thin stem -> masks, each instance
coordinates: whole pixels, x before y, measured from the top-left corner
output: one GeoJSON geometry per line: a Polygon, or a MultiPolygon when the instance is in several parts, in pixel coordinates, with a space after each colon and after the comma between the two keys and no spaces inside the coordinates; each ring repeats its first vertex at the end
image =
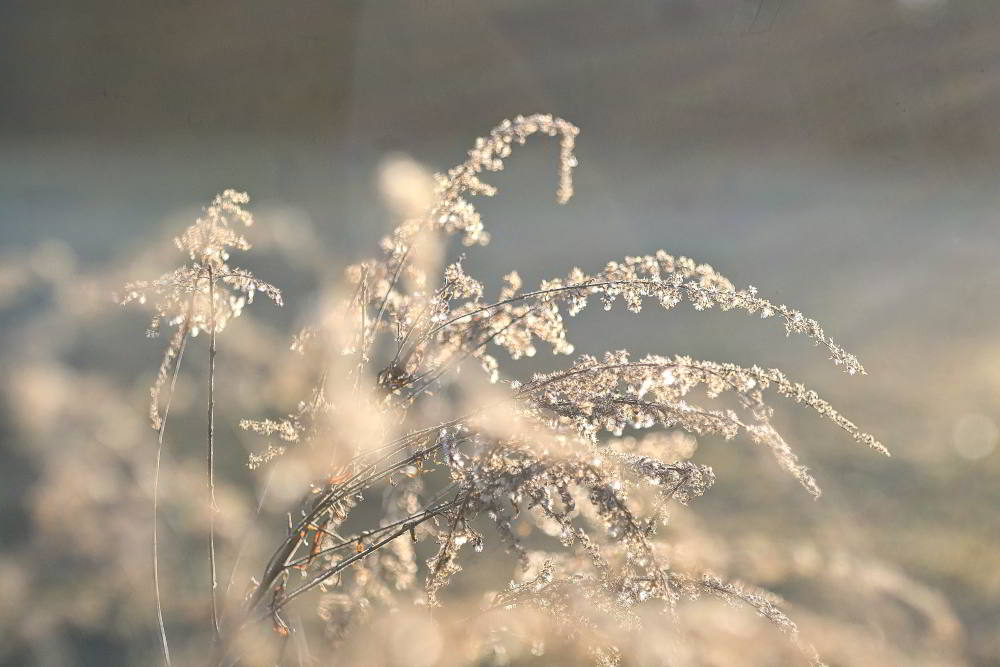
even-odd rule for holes
{"type": "MultiPolygon", "coordinates": [[[[365,558],[390,542],[413,530],[419,525],[433,518],[454,505],[456,501],[451,501],[434,508],[429,508],[378,530],[382,532],[393,527],[399,527],[387,536],[373,543],[366,548],[335,564],[301,585],[290,593],[274,599],[270,606],[252,615],[258,604],[263,598],[262,590],[266,590],[269,586],[258,586],[256,599],[250,599],[246,609],[246,617],[226,636],[225,640],[216,645],[213,657],[209,665],[227,665],[227,658],[240,632],[252,623],[263,619],[276,613],[294,599],[298,597],[334,576],[354,563],[365,558]]],[[[230,662],[239,661],[238,657],[230,658],[230,662]]],[[[286,569],[284,563],[279,571],[286,569]]],[[[351,543],[356,543],[356,536],[351,543]]]]}
{"type": "Polygon", "coordinates": [[[374,321],[373,322],[373,330],[372,345],[374,342],[374,337],[380,324],[392,290],[398,282],[401,272],[408,258],[412,245],[409,245],[399,259],[394,273],[384,295],[381,300],[380,306],[374,321]]]}
{"type": "MultiPolygon", "coordinates": [[[[302,532],[306,527],[315,522],[316,518],[333,504],[367,486],[388,476],[414,462],[427,456],[441,446],[434,444],[390,465],[387,469],[379,473],[374,472],[376,464],[369,467],[338,487],[327,492],[289,533],[288,537],[270,558],[260,582],[246,604],[247,611],[254,609],[263,599],[265,595],[279,575],[286,569],[288,562],[302,543],[302,532]]],[[[423,435],[435,429],[425,429],[406,437],[423,435]]],[[[458,420],[438,425],[437,430],[453,425],[458,420]]],[[[384,456],[380,462],[386,461],[399,451],[384,456]]]]}
{"type": "Polygon", "coordinates": [[[376,528],[360,532],[350,538],[342,539],[339,543],[303,557],[290,561],[284,565],[284,569],[294,568],[300,565],[308,563],[318,557],[324,556],[349,546],[354,545],[363,540],[405,524],[409,524],[417,520],[423,520],[442,511],[455,504],[454,501],[432,509],[429,508],[401,519],[376,528]]]}
{"type": "Polygon", "coordinates": [[[407,533],[415,527],[439,514],[441,510],[430,512],[419,518],[413,519],[407,522],[400,528],[386,537],[375,542],[366,548],[341,561],[320,573],[311,580],[302,584],[291,592],[275,601],[266,613],[272,613],[285,606],[290,602],[356,562],[363,559],[395,539],[407,533]]]}
{"type": "Polygon", "coordinates": [[[214,383],[216,348],[215,293],[213,270],[210,264],[208,269],[210,321],[209,320],[210,334],[208,388],[207,466],[209,498],[209,534],[208,539],[212,624],[214,637],[217,641],[220,636],[220,629],[217,596],[217,584],[215,542],[215,516],[218,510],[216,502],[214,478],[214,383]]]}
{"type": "Polygon", "coordinates": [[[157,435],[157,451],[155,461],[152,518],[152,548],[154,595],[156,613],[161,645],[166,666],[172,666],[162,609],[162,604],[159,581],[159,561],[158,557],[159,547],[158,522],[159,510],[159,484],[162,454],[164,445],[165,429],[180,367],[186,345],[188,333],[188,324],[186,321],[182,332],[177,355],[172,372],[171,380],[164,408],[157,435]]]}
{"type": "Polygon", "coordinates": [[[359,347],[358,363],[354,386],[355,395],[359,393],[362,370],[365,362],[365,356],[367,348],[367,324],[366,317],[368,304],[367,287],[368,267],[365,263],[359,286],[360,290],[360,301],[359,301],[361,320],[361,343],[359,347]]]}

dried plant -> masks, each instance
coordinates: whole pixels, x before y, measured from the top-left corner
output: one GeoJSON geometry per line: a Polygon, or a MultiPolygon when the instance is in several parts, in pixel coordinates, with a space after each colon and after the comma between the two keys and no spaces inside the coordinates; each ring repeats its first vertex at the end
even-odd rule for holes
{"type": "Polygon", "coordinates": [[[213,631],[219,635],[219,613],[217,599],[217,574],[215,550],[215,516],[218,511],[215,494],[214,467],[215,361],[217,350],[216,337],[231,319],[239,316],[247,303],[252,303],[255,293],[259,291],[281,305],[281,294],[277,288],[254,277],[249,271],[228,266],[229,249],[249,250],[251,245],[231,223],[250,226],[253,221],[251,214],[242,207],[250,200],[245,193],[227,190],[215,198],[202,216],[174,241],[177,248],[188,255],[190,262],[154,280],[127,283],[125,296],[119,300],[124,305],[132,302],[145,303],[153,297],[155,314],[146,335],[156,337],[164,320],[176,329],[164,353],[156,379],[150,391],[149,415],[158,440],[154,486],[153,571],[158,622],[165,661],[170,664],[169,648],[162,615],[159,580],[157,517],[160,466],[167,418],[179,368],[188,339],[203,330],[209,334],[209,359],[206,451],[209,516],[208,552],[213,631]],[[161,415],[160,407],[161,393],[170,377],[170,384],[161,415]]]}
{"type": "MultiPolygon", "coordinates": [[[[772,423],[771,393],[804,405],[847,432],[851,438],[886,455],[886,449],[816,394],[778,370],[698,360],[682,355],[634,358],[624,351],[609,351],[601,358],[584,354],[564,370],[517,379],[502,371],[498,351],[514,359],[534,356],[540,344],[563,356],[573,354],[565,323],[596,298],[610,311],[619,299],[634,314],[650,301],[668,310],[686,301],[699,310],[715,308],[780,320],[787,334],[801,334],[819,346],[849,375],[865,374],[862,365],[801,312],[759,296],[755,288],[738,289],[710,266],[662,252],[615,261],[592,273],[575,268],[526,292],[517,272],[510,272],[492,300],[484,284],[466,273],[462,258],[441,268],[444,238],[458,235],[466,246],[485,245],[490,239],[469,197],[495,194],[480,174],[501,169],[513,148],[537,133],[560,139],[559,202],[571,198],[576,126],[546,114],[506,120],[477,142],[462,164],[429,180],[418,168],[395,169],[390,200],[405,219],[382,243],[382,256],[350,267],[314,323],[295,337],[292,347],[315,372],[315,385],[291,413],[244,420],[240,426],[267,438],[248,463],[256,471],[296,458],[313,474],[288,525],[236,612],[220,623],[215,601],[215,552],[210,548],[213,594],[214,664],[256,663],[262,621],[270,621],[281,645],[302,634],[289,609],[314,590],[329,644],[338,644],[389,612],[415,623],[474,624],[458,663],[503,659],[503,627],[518,625],[518,617],[545,619],[526,640],[537,657],[554,634],[599,664],[612,665],[637,649],[633,640],[653,607],[679,622],[681,602],[706,596],[747,607],[777,627],[814,664],[820,660],[770,592],[673,562],[667,531],[670,506],[687,504],[707,492],[716,479],[712,468],[692,461],[689,434],[730,439],[742,436],[764,447],[813,497],[821,494],[817,483],[772,423]],[[503,590],[488,595],[471,620],[448,615],[448,584],[495,538],[521,567],[503,590]],[[485,374],[458,373],[470,361],[485,374]]],[[[156,298],[156,320],[176,326],[152,391],[151,419],[162,443],[173,378],[188,339],[202,329],[210,334],[210,357],[215,356],[215,336],[259,291],[281,303],[277,289],[227,265],[227,248],[249,248],[230,222],[250,223],[245,196],[227,190],[177,242],[191,262],[154,282],[129,284],[124,302],[156,298]]],[[[208,410],[208,477],[212,487],[213,418],[210,363],[208,410]]],[[[659,661],[689,664],[665,645],[659,661]]]]}

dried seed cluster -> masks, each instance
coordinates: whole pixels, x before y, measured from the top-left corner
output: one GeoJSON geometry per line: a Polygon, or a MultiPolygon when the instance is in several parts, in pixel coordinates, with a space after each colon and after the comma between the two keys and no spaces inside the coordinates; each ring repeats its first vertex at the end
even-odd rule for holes
{"type": "MultiPolygon", "coordinates": [[[[668,545],[658,533],[671,503],[687,504],[708,491],[716,479],[712,468],[690,461],[696,436],[746,437],[768,448],[779,463],[813,495],[820,495],[817,483],[772,424],[768,391],[810,408],[859,442],[886,454],[886,449],[816,394],[778,370],[697,360],[684,356],[648,356],[634,361],[625,350],[581,358],[564,370],[519,380],[503,374],[497,351],[515,359],[534,355],[542,342],[558,354],[574,353],[565,322],[597,298],[609,311],[619,299],[635,314],[650,300],[669,310],[685,301],[698,310],[716,308],[781,319],[787,334],[802,334],[826,349],[833,362],[851,375],[865,373],[861,363],[801,312],[759,296],[755,287],[740,289],[710,266],[662,251],[612,262],[592,274],[576,268],[527,292],[518,273],[510,272],[492,301],[483,283],[466,273],[461,260],[435,269],[426,248],[456,234],[466,246],[485,245],[490,238],[470,197],[496,193],[479,175],[502,169],[512,149],[536,133],[560,138],[558,201],[571,198],[576,126],[547,114],[506,120],[477,142],[465,162],[436,177],[427,212],[403,222],[382,241],[382,256],[347,268],[343,297],[320,322],[296,336],[291,349],[316,360],[317,386],[292,414],[241,422],[243,427],[268,438],[269,444],[249,462],[256,469],[292,450],[319,451],[331,467],[306,490],[295,522],[265,567],[246,604],[250,615],[269,616],[287,633],[281,610],[313,588],[325,590],[319,609],[333,639],[343,637],[377,609],[397,609],[409,603],[422,573],[424,605],[442,605],[446,586],[493,536],[520,564],[523,572],[489,600],[487,611],[531,607],[546,614],[581,641],[598,664],[617,664],[621,650],[595,631],[609,620],[631,632],[641,626],[638,605],[659,603],[672,613],[681,600],[706,594],[746,605],[797,639],[797,628],[764,592],[707,574],[673,570],[668,545]],[[428,425],[421,423],[425,405],[440,407],[445,396],[476,397],[479,390],[457,371],[473,359],[496,386],[481,399],[445,402],[466,407],[428,425]],[[355,507],[381,501],[380,523],[365,531],[343,528],[355,507]],[[413,544],[426,539],[437,546],[421,568],[413,544]],[[301,572],[297,585],[288,575],[301,572]]],[[[245,196],[227,190],[178,241],[191,263],[155,281],[128,285],[125,303],[156,296],[156,320],[178,325],[154,391],[154,403],[182,339],[200,329],[221,330],[258,291],[280,302],[278,290],[227,264],[227,249],[250,247],[230,223],[250,224],[245,196]],[[217,283],[211,320],[205,317],[212,282],[217,283]]]]}

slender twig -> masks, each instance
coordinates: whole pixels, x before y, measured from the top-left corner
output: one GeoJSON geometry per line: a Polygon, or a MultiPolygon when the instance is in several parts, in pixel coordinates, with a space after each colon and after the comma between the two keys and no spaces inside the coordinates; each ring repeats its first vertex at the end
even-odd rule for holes
{"type": "Polygon", "coordinates": [[[379,309],[373,323],[373,338],[372,342],[374,342],[374,337],[380,324],[391,293],[398,281],[403,268],[409,256],[412,245],[408,245],[399,259],[394,273],[381,300],[379,309]]]}
{"type": "Polygon", "coordinates": [[[406,517],[379,527],[360,532],[349,538],[342,539],[339,543],[321,550],[317,552],[288,562],[284,567],[289,569],[349,546],[355,545],[360,541],[387,531],[402,525],[411,523],[418,519],[422,520],[430,517],[454,505],[454,501],[434,508],[429,508],[406,517]]]}
{"type": "MultiPolygon", "coordinates": [[[[319,515],[336,502],[355,493],[365,486],[372,484],[425,457],[440,447],[438,443],[414,453],[392,465],[375,475],[373,467],[368,468],[368,475],[359,473],[350,481],[326,493],[291,531],[288,537],[270,558],[260,582],[246,605],[248,611],[253,609],[263,600],[266,593],[277,578],[286,568],[290,560],[302,542],[302,532],[305,527],[313,523],[319,515]]],[[[386,461],[397,452],[393,452],[383,457],[382,461],[386,461]]],[[[451,423],[445,423],[438,428],[443,428],[451,423]]]]}
{"type": "Polygon", "coordinates": [[[214,383],[216,348],[215,287],[212,265],[209,265],[208,271],[210,322],[209,320],[210,335],[208,387],[207,467],[209,498],[209,532],[208,543],[210,574],[212,626],[214,637],[217,641],[220,636],[220,630],[217,597],[216,557],[215,552],[215,515],[218,510],[216,502],[214,478],[214,383]]]}
{"type": "Polygon", "coordinates": [[[358,352],[358,364],[354,381],[354,390],[355,394],[359,394],[362,371],[364,366],[367,347],[367,324],[366,319],[368,303],[367,288],[368,267],[365,263],[359,285],[360,293],[360,301],[359,301],[361,320],[361,329],[360,333],[361,339],[358,352]]]}
{"type": "Polygon", "coordinates": [[[309,581],[301,585],[275,602],[270,609],[266,610],[265,617],[283,607],[293,600],[345,569],[355,562],[363,559],[397,538],[409,532],[418,525],[438,515],[441,510],[428,513],[420,518],[408,521],[400,528],[381,540],[375,542],[368,547],[328,568],[309,581]]]}
{"type": "Polygon", "coordinates": [[[252,623],[270,617],[294,599],[319,585],[356,562],[365,558],[399,537],[412,531],[419,525],[437,516],[455,504],[454,500],[434,508],[422,511],[412,515],[402,522],[394,522],[391,526],[399,526],[391,534],[373,543],[366,548],[335,564],[301,585],[290,593],[276,598],[266,608],[259,611],[256,616],[251,615],[258,603],[263,599],[262,591],[266,593],[267,587],[262,584],[257,590],[256,602],[252,599],[247,606],[246,618],[231,631],[227,633],[225,640],[217,643],[210,665],[225,665],[239,660],[238,656],[228,657],[234,645],[235,640],[242,630],[252,623]]]}
{"type": "Polygon", "coordinates": [[[159,512],[159,486],[161,463],[166,425],[181,363],[186,345],[188,333],[188,321],[184,322],[176,360],[174,362],[170,383],[157,435],[157,451],[155,461],[153,493],[152,542],[154,596],[158,627],[165,664],[170,667],[171,663],[169,648],[162,611],[162,602],[159,581],[159,560],[158,556],[159,548],[158,522],[159,512]]]}

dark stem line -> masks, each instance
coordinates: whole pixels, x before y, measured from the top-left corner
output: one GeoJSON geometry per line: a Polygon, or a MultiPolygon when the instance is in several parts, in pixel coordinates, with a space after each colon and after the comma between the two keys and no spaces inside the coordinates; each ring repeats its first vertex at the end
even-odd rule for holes
{"type": "Polygon", "coordinates": [[[209,530],[208,543],[210,574],[211,607],[213,635],[216,642],[220,637],[220,630],[217,595],[217,581],[215,543],[215,523],[217,508],[215,493],[214,468],[214,384],[216,349],[215,292],[213,269],[210,265],[208,270],[209,292],[209,320],[210,334],[208,390],[207,467],[209,498],[209,530]]]}
{"type": "Polygon", "coordinates": [[[237,635],[250,624],[264,619],[275,614],[294,599],[302,595],[356,562],[365,558],[389,543],[414,529],[419,525],[437,516],[446,509],[453,506],[456,501],[452,501],[440,506],[408,517],[404,522],[393,524],[401,527],[385,537],[323,571],[288,594],[275,599],[267,608],[258,611],[255,617],[251,615],[257,604],[251,603],[247,609],[247,616],[241,624],[228,633],[225,641],[217,644],[210,665],[226,665],[228,657],[230,663],[240,660],[238,656],[229,657],[237,635]]]}
{"type": "MultiPolygon", "coordinates": [[[[335,503],[365,487],[376,482],[435,451],[440,446],[436,444],[412,454],[402,460],[390,465],[387,469],[377,473],[370,467],[359,473],[350,481],[326,493],[292,530],[286,540],[270,558],[260,582],[246,604],[248,612],[254,609],[263,599],[266,593],[277,578],[287,567],[288,562],[302,543],[301,531],[335,503]]],[[[383,462],[394,454],[390,454],[383,458],[383,462]]],[[[445,428],[448,423],[438,428],[445,428]]]]}
{"type": "Polygon", "coordinates": [[[322,572],[311,580],[301,585],[290,593],[280,598],[266,613],[270,614],[285,606],[290,602],[346,568],[355,562],[364,558],[399,537],[407,533],[418,525],[436,516],[440,512],[432,512],[420,518],[409,521],[386,537],[372,544],[368,547],[322,572]]]}
{"type": "Polygon", "coordinates": [[[285,565],[283,569],[291,569],[320,557],[327,555],[351,545],[355,545],[360,541],[387,531],[402,525],[429,518],[452,506],[454,501],[434,508],[429,508],[380,527],[360,532],[349,538],[343,539],[335,545],[325,548],[315,553],[290,561],[285,565]]]}

